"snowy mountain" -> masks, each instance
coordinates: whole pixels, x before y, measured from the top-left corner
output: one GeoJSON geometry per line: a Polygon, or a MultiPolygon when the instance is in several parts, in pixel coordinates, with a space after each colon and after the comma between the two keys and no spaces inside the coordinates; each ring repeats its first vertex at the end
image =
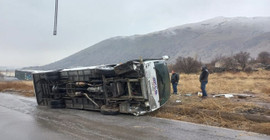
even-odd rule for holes
{"type": "Polygon", "coordinates": [[[218,17],[211,19],[196,23],[188,24],[171,28],[164,30],[143,35],[123,36],[115,37],[107,39],[85,49],[63,59],[41,67],[38,69],[54,69],[75,67],[82,66],[86,66],[103,64],[118,63],[133,59],[138,59],[140,56],[144,58],[159,58],[164,55],[169,55],[171,58],[169,62],[173,63],[178,56],[188,57],[186,56],[196,57],[204,62],[208,62],[218,55],[223,55],[223,56],[235,54],[241,51],[246,51],[250,53],[252,57],[256,57],[261,51],[270,51],[270,17],[255,17],[251,18],[243,17],[228,18],[224,17],[218,17]]]}

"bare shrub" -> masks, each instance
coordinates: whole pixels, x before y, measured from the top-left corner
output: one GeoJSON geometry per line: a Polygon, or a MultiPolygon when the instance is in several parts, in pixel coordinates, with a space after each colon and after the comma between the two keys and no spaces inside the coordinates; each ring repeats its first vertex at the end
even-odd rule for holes
{"type": "Polygon", "coordinates": [[[259,52],[257,59],[258,62],[266,65],[269,64],[270,64],[270,53],[265,51],[264,51],[260,53],[259,52]]]}
{"type": "Polygon", "coordinates": [[[183,58],[185,57],[178,57],[175,64],[174,63],[173,68],[175,71],[189,74],[191,73],[195,73],[199,72],[201,65],[201,63],[195,59],[191,57],[183,58]]]}
{"type": "Polygon", "coordinates": [[[227,71],[230,70],[236,70],[237,68],[237,63],[235,59],[233,58],[235,57],[225,57],[221,60],[224,62],[224,67],[227,71]]]}
{"type": "Polygon", "coordinates": [[[241,52],[235,55],[234,56],[235,61],[238,63],[242,70],[243,71],[244,71],[248,63],[249,57],[250,59],[250,54],[247,52],[241,52]]]}

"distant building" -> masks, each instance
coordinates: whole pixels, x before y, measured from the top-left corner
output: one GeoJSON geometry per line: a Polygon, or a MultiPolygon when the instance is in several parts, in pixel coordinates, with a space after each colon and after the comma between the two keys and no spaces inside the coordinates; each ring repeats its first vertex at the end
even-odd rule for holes
{"type": "Polygon", "coordinates": [[[15,70],[15,77],[20,80],[32,80],[33,78],[32,77],[32,73],[35,71],[31,70],[15,70]]]}
{"type": "Polygon", "coordinates": [[[224,66],[224,62],[222,61],[217,61],[215,64],[215,68],[223,68],[224,66]]]}
{"type": "Polygon", "coordinates": [[[15,71],[14,70],[4,69],[6,70],[1,69],[3,70],[0,69],[0,75],[7,77],[14,77],[15,75],[15,71]]]}
{"type": "Polygon", "coordinates": [[[217,72],[218,73],[226,71],[225,70],[224,65],[225,65],[224,61],[217,61],[215,64],[214,69],[213,67],[213,72],[217,72]]]}

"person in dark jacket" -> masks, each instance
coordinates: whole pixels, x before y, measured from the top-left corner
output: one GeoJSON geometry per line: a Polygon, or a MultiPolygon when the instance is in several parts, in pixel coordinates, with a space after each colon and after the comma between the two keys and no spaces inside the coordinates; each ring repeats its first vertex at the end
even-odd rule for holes
{"type": "Polygon", "coordinates": [[[208,77],[209,73],[207,68],[208,67],[204,66],[202,67],[202,71],[199,79],[201,83],[201,88],[203,96],[202,94],[203,99],[204,98],[207,97],[206,86],[206,85],[208,82],[208,77]]]}
{"type": "Polygon", "coordinates": [[[179,80],[179,75],[172,70],[171,81],[173,89],[173,94],[177,94],[177,87],[179,80]]]}

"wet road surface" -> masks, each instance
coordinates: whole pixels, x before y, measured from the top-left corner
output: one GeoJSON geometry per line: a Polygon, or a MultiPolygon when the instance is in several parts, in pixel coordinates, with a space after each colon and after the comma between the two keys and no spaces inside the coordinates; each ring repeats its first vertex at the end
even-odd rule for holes
{"type": "Polygon", "coordinates": [[[28,98],[20,96],[3,93],[0,93],[0,140],[45,140],[49,139],[66,140],[72,139],[76,140],[101,139],[116,139],[114,140],[123,139],[133,140],[138,139],[140,140],[145,139],[149,140],[184,139],[192,139],[196,140],[209,139],[213,139],[226,140],[230,139],[263,140],[269,140],[270,136],[250,132],[240,131],[222,128],[208,126],[178,121],[164,119],[154,118],[147,116],[143,116],[137,117],[129,115],[124,115],[110,116],[102,115],[98,112],[87,111],[66,109],[49,109],[46,107],[38,107],[34,98],[28,98]]]}

